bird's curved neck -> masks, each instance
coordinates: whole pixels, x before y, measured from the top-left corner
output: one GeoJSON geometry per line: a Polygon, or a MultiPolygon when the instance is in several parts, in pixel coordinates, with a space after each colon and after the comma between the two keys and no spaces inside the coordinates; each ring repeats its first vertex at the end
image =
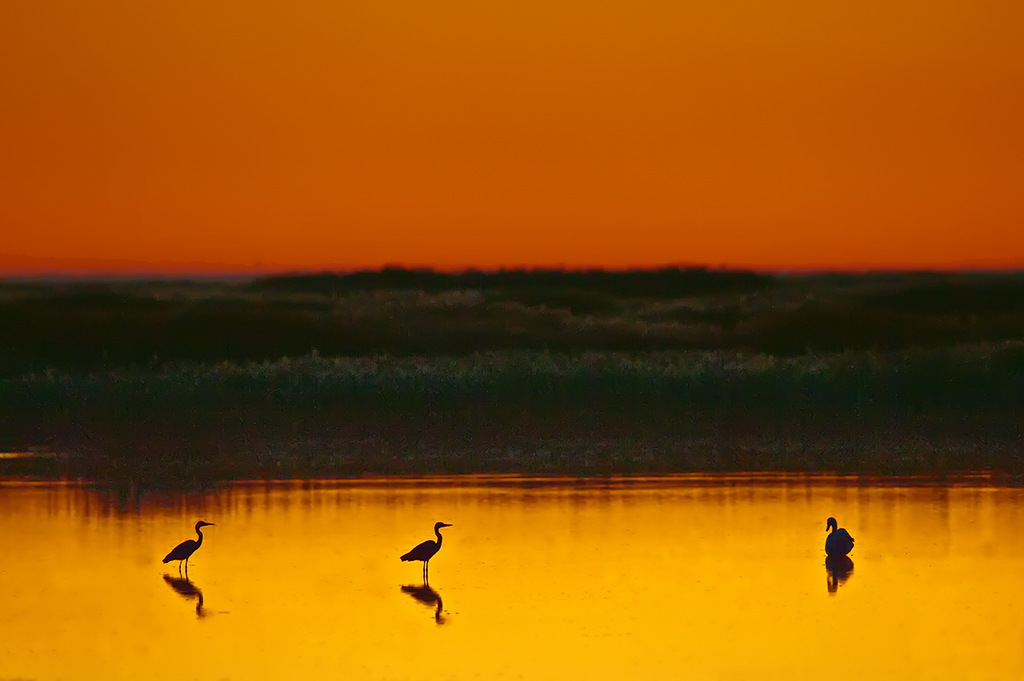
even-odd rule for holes
{"type": "Polygon", "coordinates": [[[198,536],[197,545],[196,549],[202,544],[203,540],[203,535],[201,529],[202,528],[196,528],[196,531],[198,536]]]}
{"type": "Polygon", "coordinates": [[[439,549],[441,545],[443,538],[440,532],[440,528],[435,528],[435,534],[437,537],[437,543],[439,549]]]}

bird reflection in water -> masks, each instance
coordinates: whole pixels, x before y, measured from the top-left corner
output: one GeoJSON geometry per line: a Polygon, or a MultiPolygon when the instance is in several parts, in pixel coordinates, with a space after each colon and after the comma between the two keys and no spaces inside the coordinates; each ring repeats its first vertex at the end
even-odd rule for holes
{"type": "Polygon", "coordinates": [[[404,585],[400,587],[401,591],[408,594],[421,603],[428,606],[436,605],[434,616],[435,622],[440,625],[445,623],[445,618],[442,614],[443,603],[440,594],[427,584],[421,585],[404,585]]]}
{"type": "Polygon", "coordinates": [[[825,563],[827,574],[827,589],[830,594],[836,593],[840,585],[845,584],[853,572],[854,564],[852,560],[847,556],[827,556],[825,563]]]}
{"type": "Polygon", "coordinates": [[[176,578],[164,573],[163,578],[177,593],[187,600],[197,598],[196,613],[198,618],[205,618],[209,613],[204,610],[204,598],[201,590],[187,578],[176,578]]]}

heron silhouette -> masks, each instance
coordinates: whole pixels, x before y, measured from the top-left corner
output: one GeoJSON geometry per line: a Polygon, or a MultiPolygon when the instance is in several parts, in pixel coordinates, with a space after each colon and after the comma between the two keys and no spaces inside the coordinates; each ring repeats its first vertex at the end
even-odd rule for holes
{"type": "Polygon", "coordinates": [[[166,555],[162,562],[167,563],[175,560],[179,560],[179,574],[181,571],[181,564],[183,560],[185,564],[185,574],[187,575],[188,560],[193,553],[201,547],[203,540],[202,527],[215,525],[201,520],[195,524],[195,530],[198,536],[198,540],[187,540],[179,544],[166,555]]]}
{"type": "Polygon", "coordinates": [[[443,538],[439,530],[443,527],[449,527],[453,525],[441,522],[436,522],[434,528],[435,533],[438,541],[428,540],[418,545],[408,552],[400,557],[400,561],[423,561],[423,576],[425,586],[428,582],[428,570],[429,560],[440,550],[443,538]]]}
{"type": "Polygon", "coordinates": [[[838,528],[836,519],[833,517],[828,517],[826,530],[832,530],[826,538],[825,547],[826,554],[829,556],[845,556],[850,553],[854,546],[854,540],[845,528],[838,528]]]}

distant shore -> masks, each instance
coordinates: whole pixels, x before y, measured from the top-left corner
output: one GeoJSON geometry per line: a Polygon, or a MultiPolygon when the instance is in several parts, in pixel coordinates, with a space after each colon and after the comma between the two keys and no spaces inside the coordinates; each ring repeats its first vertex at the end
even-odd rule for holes
{"type": "Polygon", "coordinates": [[[58,452],[58,457],[0,461],[0,474],[195,486],[220,479],[441,473],[632,474],[707,471],[808,471],[875,474],[934,474],[973,470],[1024,473],[1024,278],[1019,275],[828,275],[792,278],[720,272],[442,274],[399,271],[348,276],[278,277],[241,282],[0,283],[0,319],[6,331],[0,349],[0,452],[36,446],[58,452]]]}

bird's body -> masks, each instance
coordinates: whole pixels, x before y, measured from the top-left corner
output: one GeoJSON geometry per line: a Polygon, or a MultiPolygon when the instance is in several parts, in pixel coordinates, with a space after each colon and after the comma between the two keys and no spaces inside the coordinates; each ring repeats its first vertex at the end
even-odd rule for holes
{"type": "Polygon", "coordinates": [[[405,561],[422,561],[426,562],[441,549],[441,539],[437,541],[429,540],[423,542],[401,557],[400,560],[405,561]]]}
{"type": "Polygon", "coordinates": [[[439,530],[443,527],[448,527],[452,525],[438,521],[433,528],[437,537],[437,541],[429,540],[423,542],[415,547],[407,553],[400,557],[400,561],[423,561],[424,565],[424,580],[426,581],[429,560],[440,550],[442,544],[443,538],[439,530]]]}
{"type": "Polygon", "coordinates": [[[187,561],[195,551],[199,549],[203,541],[202,527],[214,525],[200,520],[195,526],[195,530],[198,536],[198,540],[186,540],[178,545],[165,556],[162,562],[166,564],[175,560],[179,561],[179,572],[181,568],[181,562],[184,561],[187,572],[187,561]]]}
{"type": "Polygon", "coordinates": [[[831,530],[826,539],[825,546],[826,554],[833,557],[840,556],[845,556],[850,553],[854,546],[854,540],[845,528],[838,528],[836,518],[830,517],[827,522],[827,530],[831,530]]]}
{"type": "Polygon", "coordinates": [[[163,560],[164,564],[175,560],[185,560],[193,554],[200,546],[202,540],[187,540],[181,543],[172,550],[163,560]]]}

